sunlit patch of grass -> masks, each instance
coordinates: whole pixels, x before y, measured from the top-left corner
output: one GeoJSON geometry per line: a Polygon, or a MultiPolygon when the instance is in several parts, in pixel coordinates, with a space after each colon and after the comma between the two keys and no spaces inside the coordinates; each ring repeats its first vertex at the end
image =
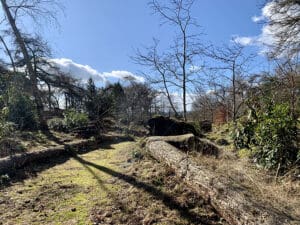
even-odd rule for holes
{"type": "MultiPolygon", "coordinates": [[[[89,224],[89,216],[92,209],[97,204],[101,205],[110,202],[109,196],[113,193],[117,192],[119,188],[117,185],[107,183],[111,176],[90,166],[82,164],[73,157],[64,163],[45,170],[39,173],[38,176],[13,185],[0,192],[0,197],[8,199],[8,203],[0,204],[0,216],[4,218],[12,224],[89,224]],[[7,208],[11,209],[12,213],[7,213],[7,208]]],[[[121,148],[130,155],[130,144],[124,143],[112,145],[112,150],[101,149],[79,156],[83,159],[105,167],[115,169],[116,165],[111,162],[118,162],[118,157],[119,151],[113,150],[121,148]]]]}
{"type": "Polygon", "coordinates": [[[207,138],[216,143],[217,141],[221,139],[225,139],[229,144],[230,145],[224,145],[223,144],[222,149],[230,151],[234,150],[233,139],[232,140],[233,134],[233,127],[232,123],[229,123],[217,126],[215,126],[214,124],[212,132],[207,133],[206,136],[207,138]]]}
{"type": "Polygon", "coordinates": [[[241,158],[247,158],[251,157],[253,153],[252,153],[250,149],[247,149],[243,148],[245,149],[240,149],[238,152],[238,156],[241,158]]]}

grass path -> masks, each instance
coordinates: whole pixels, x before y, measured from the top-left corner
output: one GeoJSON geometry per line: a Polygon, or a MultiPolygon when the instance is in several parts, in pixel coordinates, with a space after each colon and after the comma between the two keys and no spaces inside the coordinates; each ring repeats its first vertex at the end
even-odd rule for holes
{"type": "Polygon", "coordinates": [[[11,225],[24,224],[61,224],[65,225],[90,224],[182,224],[220,224],[224,223],[204,201],[184,186],[171,170],[165,168],[156,162],[148,158],[138,161],[132,158],[134,152],[139,151],[137,142],[122,142],[104,146],[94,151],[68,158],[56,159],[54,165],[45,164],[35,165],[31,169],[37,175],[14,182],[9,186],[0,189],[0,224],[11,225]]]}

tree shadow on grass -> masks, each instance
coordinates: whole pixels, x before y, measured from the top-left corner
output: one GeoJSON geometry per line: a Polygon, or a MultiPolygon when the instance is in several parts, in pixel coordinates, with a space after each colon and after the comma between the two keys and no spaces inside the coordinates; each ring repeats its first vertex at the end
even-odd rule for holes
{"type": "Polygon", "coordinates": [[[43,134],[47,137],[47,139],[52,141],[56,143],[61,145],[65,143],[62,141],[57,137],[49,130],[41,130],[43,134]]]}
{"type": "MultiPolygon", "coordinates": [[[[12,168],[7,172],[3,174],[8,174],[10,178],[10,182],[7,182],[0,184],[0,189],[3,189],[14,184],[16,182],[22,182],[27,179],[36,177],[39,173],[43,171],[53,167],[64,163],[68,160],[74,155],[79,155],[88,153],[95,150],[100,150],[102,151],[114,149],[112,145],[127,141],[135,141],[132,138],[124,136],[116,136],[112,138],[107,138],[105,137],[99,140],[93,141],[85,146],[79,146],[74,149],[68,144],[62,142],[62,146],[67,150],[59,152],[59,154],[56,154],[50,157],[44,157],[42,158],[36,157],[36,159],[24,164],[21,168],[12,168]]],[[[54,135],[52,134],[48,134],[49,136],[54,135]]]]}
{"type": "MultiPolygon", "coordinates": [[[[183,206],[170,195],[160,190],[154,186],[146,183],[142,181],[140,181],[134,177],[124,174],[103,166],[95,164],[95,163],[87,161],[77,155],[72,156],[79,162],[97,179],[99,184],[103,187],[103,183],[97,174],[94,173],[88,166],[93,167],[100,171],[110,175],[119,179],[139,189],[143,190],[154,197],[157,201],[158,200],[162,201],[165,206],[172,210],[177,210],[182,218],[187,219],[190,223],[208,225],[212,224],[207,216],[201,216],[195,213],[190,211],[188,207],[183,206]]],[[[103,190],[107,190],[106,188],[103,190]]]]}

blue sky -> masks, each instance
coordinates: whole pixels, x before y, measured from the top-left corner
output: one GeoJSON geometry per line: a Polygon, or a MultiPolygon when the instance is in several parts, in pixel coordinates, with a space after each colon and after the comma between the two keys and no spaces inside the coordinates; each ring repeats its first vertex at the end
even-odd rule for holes
{"type": "MultiPolygon", "coordinates": [[[[134,53],[134,49],[140,47],[150,45],[153,37],[160,38],[162,46],[166,48],[174,35],[174,30],[168,25],[160,26],[160,21],[157,15],[153,15],[147,4],[148,0],[62,0],[65,10],[65,16],[60,14],[58,19],[60,24],[59,30],[50,25],[43,29],[43,34],[53,48],[53,58],[65,58],[70,59],[78,64],[87,65],[99,72],[126,71],[137,73],[140,68],[129,59],[134,53]]],[[[260,34],[262,25],[252,22],[251,17],[260,15],[263,0],[196,0],[193,10],[193,15],[197,20],[198,24],[203,26],[194,32],[204,31],[203,39],[217,45],[228,43],[233,36],[255,36],[260,34]]]]}

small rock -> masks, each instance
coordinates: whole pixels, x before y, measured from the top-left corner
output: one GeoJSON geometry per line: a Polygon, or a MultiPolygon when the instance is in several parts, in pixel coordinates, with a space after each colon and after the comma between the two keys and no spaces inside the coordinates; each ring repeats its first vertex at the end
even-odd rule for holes
{"type": "Polygon", "coordinates": [[[112,213],[111,212],[107,212],[103,214],[103,217],[112,217],[112,213]]]}
{"type": "Polygon", "coordinates": [[[221,146],[228,145],[229,145],[229,143],[226,139],[220,138],[222,139],[219,139],[215,142],[219,145],[223,145],[221,146]]]}
{"type": "Polygon", "coordinates": [[[138,173],[134,172],[130,175],[136,177],[138,175],[136,174],[138,173]]]}

